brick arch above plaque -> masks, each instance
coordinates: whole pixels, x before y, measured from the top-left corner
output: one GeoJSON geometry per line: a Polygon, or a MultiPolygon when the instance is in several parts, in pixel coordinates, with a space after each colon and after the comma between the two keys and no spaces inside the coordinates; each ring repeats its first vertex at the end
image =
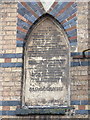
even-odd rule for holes
{"type": "Polygon", "coordinates": [[[51,17],[46,15],[39,20],[29,32],[28,38],[25,46],[24,57],[24,67],[23,94],[23,104],[29,106],[62,106],[69,105],[69,96],[70,98],[69,87],[69,45],[67,35],[66,36],[65,32],[61,26],[56,20],[51,17]]]}
{"type": "Polygon", "coordinates": [[[17,20],[17,47],[22,47],[24,46],[26,41],[25,40],[26,35],[30,27],[32,27],[33,23],[39,19],[39,17],[40,17],[44,14],[49,14],[55,18],[55,19],[59,21],[59,22],[63,27],[65,31],[67,34],[69,42],[71,49],[71,50],[73,53],[76,49],[77,51],[77,41],[78,43],[77,38],[77,2],[73,2],[69,1],[66,2],[62,1],[64,2],[56,1],[54,2],[51,7],[47,12],[45,11],[43,6],[41,2],[40,1],[36,2],[38,1],[31,2],[29,1],[27,2],[26,0],[22,2],[18,2],[18,8],[17,13],[18,11],[17,20]]]}

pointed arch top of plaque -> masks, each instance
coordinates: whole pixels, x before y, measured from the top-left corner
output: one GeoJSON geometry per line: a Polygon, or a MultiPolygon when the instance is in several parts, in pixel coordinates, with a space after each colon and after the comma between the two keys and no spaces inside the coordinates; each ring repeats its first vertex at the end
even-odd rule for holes
{"type": "Polygon", "coordinates": [[[56,24],[57,27],[62,29],[62,30],[64,34],[67,38],[66,37],[67,41],[66,43],[69,44],[69,42],[67,34],[63,26],[62,25],[55,17],[48,13],[46,13],[44,14],[37,19],[30,27],[26,35],[25,39],[26,41],[29,37],[31,32],[37,25],[39,23],[43,21],[44,21],[44,19],[48,18],[50,20],[55,24],[56,24]]]}
{"type": "Polygon", "coordinates": [[[25,46],[24,55],[24,67],[23,86],[23,92],[22,97],[23,105],[34,107],[37,106],[62,106],[69,105],[69,101],[70,95],[69,91],[70,87],[69,70],[69,48],[68,39],[66,34],[63,28],[58,21],[54,19],[51,15],[47,14],[45,14],[39,18],[33,25],[29,30],[27,35],[26,37],[27,41],[25,46]]]}

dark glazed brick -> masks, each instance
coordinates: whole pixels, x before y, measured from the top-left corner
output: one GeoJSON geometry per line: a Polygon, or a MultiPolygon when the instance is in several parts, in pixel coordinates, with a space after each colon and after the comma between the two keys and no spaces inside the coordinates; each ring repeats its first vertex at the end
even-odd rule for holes
{"type": "Polygon", "coordinates": [[[71,57],[75,56],[76,55],[82,55],[82,52],[71,52],[71,57]]]}
{"type": "Polygon", "coordinates": [[[0,117],[2,115],[2,111],[0,111],[0,117]]]}
{"type": "Polygon", "coordinates": [[[77,110],[76,109],[75,114],[82,114],[80,115],[88,114],[88,110],[77,110]]]}
{"type": "Polygon", "coordinates": [[[23,54],[21,53],[15,53],[17,54],[14,53],[12,54],[0,54],[0,58],[22,58],[23,56],[23,54]]]}
{"type": "Polygon", "coordinates": [[[19,101],[0,101],[0,106],[14,106],[21,105],[21,102],[19,101]]]}
{"type": "Polygon", "coordinates": [[[71,101],[71,105],[80,105],[80,101],[78,100],[74,100],[76,101],[71,101]]]}
{"type": "Polygon", "coordinates": [[[90,61],[85,61],[81,62],[71,62],[71,67],[78,66],[90,66],[90,61]]]}
{"type": "Polygon", "coordinates": [[[81,65],[84,66],[90,66],[90,61],[85,61],[81,62],[81,65]]]}
{"type": "Polygon", "coordinates": [[[80,66],[80,62],[71,62],[71,67],[78,66],[80,66]]]}
{"type": "Polygon", "coordinates": [[[2,115],[13,116],[15,116],[15,111],[2,111],[2,115]]]}
{"type": "Polygon", "coordinates": [[[0,63],[0,67],[4,68],[15,67],[22,67],[22,63],[0,63]]]}
{"type": "Polygon", "coordinates": [[[82,102],[81,100],[81,105],[90,105],[89,100],[83,100],[82,102]]]}

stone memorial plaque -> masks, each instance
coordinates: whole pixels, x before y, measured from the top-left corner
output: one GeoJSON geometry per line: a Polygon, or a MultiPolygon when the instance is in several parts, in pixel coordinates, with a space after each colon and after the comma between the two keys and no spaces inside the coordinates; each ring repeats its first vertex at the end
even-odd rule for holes
{"type": "Polygon", "coordinates": [[[66,36],[62,28],[50,18],[47,17],[45,18],[39,22],[37,24],[32,31],[27,41],[27,42],[25,50],[25,58],[24,63],[25,61],[24,74],[25,74],[24,81],[24,91],[23,89],[24,101],[25,105],[30,106],[63,106],[69,103],[69,52],[68,41],[66,36]]]}

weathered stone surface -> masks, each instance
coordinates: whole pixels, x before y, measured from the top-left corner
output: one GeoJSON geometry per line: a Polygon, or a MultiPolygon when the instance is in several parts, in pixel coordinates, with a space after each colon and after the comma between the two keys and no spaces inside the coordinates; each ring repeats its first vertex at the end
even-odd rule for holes
{"type": "Polygon", "coordinates": [[[27,43],[26,48],[27,49],[25,52],[26,56],[26,68],[25,66],[26,71],[25,75],[26,75],[25,94],[25,104],[29,106],[39,106],[37,105],[44,106],[55,106],[55,105],[59,106],[63,105],[68,104],[68,98],[69,98],[68,94],[69,76],[69,57],[68,59],[69,54],[68,41],[63,30],[58,26],[56,26],[56,23],[49,18],[45,18],[39,23],[38,23],[31,33],[27,43]]]}

